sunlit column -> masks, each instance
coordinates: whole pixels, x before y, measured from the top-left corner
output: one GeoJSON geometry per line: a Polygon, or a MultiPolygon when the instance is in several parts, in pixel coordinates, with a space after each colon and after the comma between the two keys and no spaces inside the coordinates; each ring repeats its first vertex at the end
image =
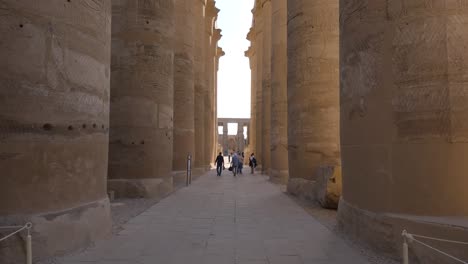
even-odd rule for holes
{"type": "Polygon", "coordinates": [[[288,156],[287,121],[287,2],[283,0],[272,0],[272,33],[271,72],[271,172],[270,179],[274,181],[286,184],[288,181],[288,156]]]}
{"type": "Polygon", "coordinates": [[[287,40],[288,54],[288,81],[288,121],[289,175],[288,191],[300,195],[315,196],[313,187],[316,181],[317,169],[324,165],[335,166],[340,165],[339,128],[339,48],[339,23],[338,0],[316,1],[288,0],[288,36],[287,40]],[[304,184],[311,187],[303,188],[304,184]]]}

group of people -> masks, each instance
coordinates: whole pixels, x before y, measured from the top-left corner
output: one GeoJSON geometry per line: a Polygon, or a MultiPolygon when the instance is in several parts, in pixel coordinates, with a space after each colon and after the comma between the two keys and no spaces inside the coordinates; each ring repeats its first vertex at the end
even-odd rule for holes
{"type": "MultiPolygon", "coordinates": [[[[232,171],[234,176],[238,174],[242,174],[243,165],[244,161],[244,152],[240,153],[239,151],[238,153],[234,152],[234,154],[228,156],[228,160],[230,164],[229,170],[232,171]]],[[[223,157],[221,152],[219,152],[219,154],[216,159],[215,162],[217,169],[217,176],[221,176],[222,172],[225,168],[224,163],[224,157],[223,157]]],[[[249,158],[249,165],[251,168],[251,174],[254,174],[255,168],[257,166],[257,162],[253,152],[249,158]]]]}

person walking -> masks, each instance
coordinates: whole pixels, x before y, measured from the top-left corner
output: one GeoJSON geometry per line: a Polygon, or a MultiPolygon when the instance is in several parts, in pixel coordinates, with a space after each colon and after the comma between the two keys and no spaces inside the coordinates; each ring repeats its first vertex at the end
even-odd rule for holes
{"type": "Polygon", "coordinates": [[[242,174],[243,164],[244,160],[242,155],[238,155],[239,159],[238,168],[238,173],[242,175],[243,173],[242,174]]]}
{"type": "Polygon", "coordinates": [[[216,159],[215,162],[215,163],[217,167],[217,176],[221,176],[222,172],[224,168],[224,157],[223,157],[221,152],[219,152],[219,154],[216,159]]]}
{"type": "Polygon", "coordinates": [[[256,165],[257,167],[257,162],[255,157],[254,154],[255,153],[252,153],[249,158],[249,165],[251,168],[251,174],[254,174],[255,170],[256,165]]]}
{"type": "Polygon", "coordinates": [[[239,159],[238,155],[234,152],[234,154],[232,156],[231,161],[231,165],[234,177],[235,176],[236,176],[238,169],[239,163],[239,159]]]}

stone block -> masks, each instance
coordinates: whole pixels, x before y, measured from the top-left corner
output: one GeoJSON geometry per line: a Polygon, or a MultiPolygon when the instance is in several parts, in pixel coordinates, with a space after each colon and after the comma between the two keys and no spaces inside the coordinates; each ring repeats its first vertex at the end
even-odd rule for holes
{"type": "Polygon", "coordinates": [[[315,186],[316,190],[316,199],[322,207],[332,209],[337,209],[341,195],[342,191],[342,175],[340,166],[323,166],[317,169],[316,178],[316,182],[315,186]]]}
{"type": "Polygon", "coordinates": [[[129,198],[162,198],[170,194],[173,190],[173,181],[171,176],[167,178],[145,179],[113,179],[108,181],[108,189],[115,192],[115,196],[118,198],[124,197],[129,198]]]}
{"type": "Polygon", "coordinates": [[[302,199],[313,200],[315,200],[316,195],[315,194],[315,190],[316,182],[312,180],[309,180],[301,178],[290,178],[288,182],[287,190],[288,192],[289,193],[302,199]]]}

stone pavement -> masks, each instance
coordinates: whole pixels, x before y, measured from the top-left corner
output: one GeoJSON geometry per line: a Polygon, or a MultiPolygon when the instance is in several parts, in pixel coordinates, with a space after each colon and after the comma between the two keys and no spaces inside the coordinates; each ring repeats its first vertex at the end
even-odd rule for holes
{"type": "Polygon", "coordinates": [[[267,177],[247,173],[234,178],[226,169],[221,177],[217,177],[214,170],[193,183],[190,187],[181,189],[124,225],[124,230],[109,240],[100,242],[95,247],[80,254],[64,258],[60,262],[64,264],[235,264],[333,264],[368,263],[364,258],[318,222],[293,201],[280,191],[279,187],[268,182],[267,177]]]}

